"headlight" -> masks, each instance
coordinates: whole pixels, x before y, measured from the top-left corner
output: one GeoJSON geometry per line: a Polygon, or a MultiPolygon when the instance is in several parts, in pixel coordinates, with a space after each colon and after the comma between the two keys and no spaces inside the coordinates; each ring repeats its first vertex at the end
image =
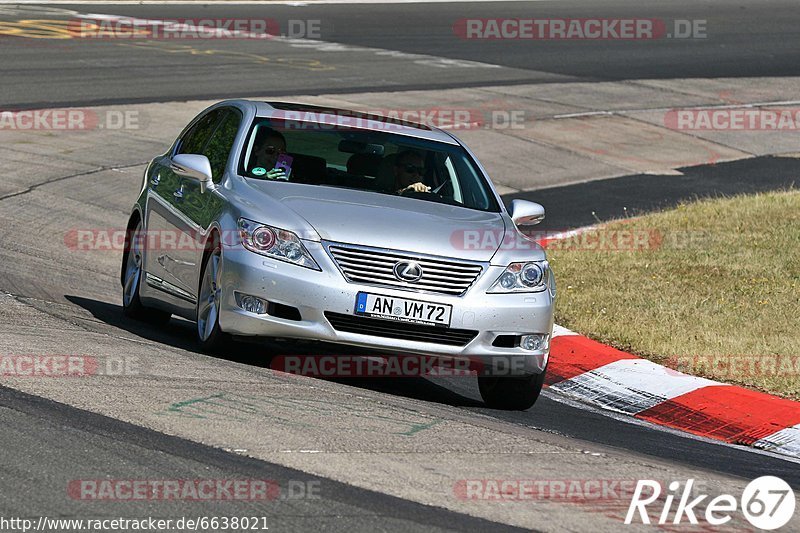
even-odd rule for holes
{"type": "Polygon", "coordinates": [[[301,266],[317,270],[321,270],[295,233],[242,218],[238,222],[241,240],[244,247],[253,252],[269,257],[301,266]]]}
{"type": "Polygon", "coordinates": [[[544,290],[546,286],[549,273],[549,267],[546,261],[540,262],[513,263],[507,267],[505,271],[500,275],[487,292],[492,293],[529,292],[536,292],[544,290]]]}

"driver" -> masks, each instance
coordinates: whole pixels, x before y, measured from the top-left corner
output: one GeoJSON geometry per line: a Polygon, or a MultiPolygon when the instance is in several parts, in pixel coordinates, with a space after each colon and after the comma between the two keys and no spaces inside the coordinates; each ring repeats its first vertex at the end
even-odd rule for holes
{"type": "Polygon", "coordinates": [[[395,190],[396,194],[401,195],[408,191],[421,192],[430,192],[431,188],[422,182],[422,178],[425,173],[424,161],[422,156],[417,152],[408,150],[400,153],[396,156],[394,168],[395,182],[395,190]]]}

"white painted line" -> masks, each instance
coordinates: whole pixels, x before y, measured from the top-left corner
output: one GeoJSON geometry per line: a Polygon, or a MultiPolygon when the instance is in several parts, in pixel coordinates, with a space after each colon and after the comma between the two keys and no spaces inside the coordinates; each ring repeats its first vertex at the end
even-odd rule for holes
{"type": "Polygon", "coordinates": [[[558,325],[554,323],[553,332],[553,338],[561,336],[574,336],[578,335],[578,334],[568,329],[558,325]]]}
{"type": "Polygon", "coordinates": [[[272,4],[302,7],[319,4],[402,4],[425,3],[474,3],[511,2],[552,2],[558,0],[312,0],[302,1],[280,0],[238,0],[232,1],[218,0],[120,0],[112,2],[93,0],[0,0],[0,4],[38,5],[42,4],[95,5],[190,5],[194,4],[201,5],[259,5],[263,6],[272,4]]]}
{"type": "Polygon", "coordinates": [[[548,235],[541,240],[549,241],[556,240],[561,240],[571,238],[576,236],[584,232],[594,230],[602,226],[601,224],[595,224],[593,225],[585,226],[577,228],[563,232],[559,232],[551,235],[548,235]]]}
{"type": "Polygon", "coordinates": [[[643,359],[627,359],[613,362],[551,386],[550,388],[571,397],[608,409],[633,415],[676,397],[709,385],[722,385],[714,381],[684,374],[643,359]]]}
{"type": "MultiPolygon", "coordinates": [[[[393,50],[371,47],[353,46],[340,43],[312,39],[292,38],[267,34],[262,34],[272,42],[279,42],[287,44],[292,47],[313,49],[320,52],[362,52],[371,53],[378,56],[411,61],[415,64],[439,69],[454,68],[503,68],[499,65],[467,60],[454,59],[424,54],[416,54],[393,50]]],[[[76,14],[77,18],[95,20],[122,21],[134,25],[163,25],[165,21],[158,19],[144,19],[120,15],[91,13],[89,14],[76,14]]],[[[183,24],[182,27],[187,31],[194,31],[199,32],[204,29],[190,24],[183,24]]]]}
{"type": "Polygon", "coordinates": [[[623,115],[635,113],[650,112],[669,111],[677,109],[684,110],[707,110],[744,109],[766,107],[800,105],[800,101],[796,100],[785,100],[781,101],[774,101],[747,103],[731,104],[710,104],[691,106],[680,106],[630,109],[589,111],[553,115],[551,119],[565,119],[598,116],[606,116],[623,115]]]}
{"type": "Polygon", "coordinates": [[[556,119],[576,118],[580,117],[603,116],[610,116],[615,114],[615,111],[604,111],[600,111],[580,112],[554,115],[553,118],[556,119]]]}

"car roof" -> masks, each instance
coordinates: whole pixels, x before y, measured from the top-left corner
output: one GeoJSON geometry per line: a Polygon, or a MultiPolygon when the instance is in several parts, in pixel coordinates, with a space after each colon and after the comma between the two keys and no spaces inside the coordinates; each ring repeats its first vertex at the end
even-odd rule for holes
{"type": "Polygon", "coordinates": [[[275,101],[260,101],[244,100],[249,104],[254,105],[256,116],[267,118],[276,118],[328,125],[334,125],[338,124],[349,128],[387,132],[455,145],[460,144],[451,135],[441,129],[392,117],[339,108],[319,106],[307,104],[275,101]]]}

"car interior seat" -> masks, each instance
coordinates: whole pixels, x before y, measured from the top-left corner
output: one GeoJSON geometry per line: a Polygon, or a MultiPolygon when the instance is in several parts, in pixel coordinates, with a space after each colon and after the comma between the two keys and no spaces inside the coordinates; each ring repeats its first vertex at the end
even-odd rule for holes
{"type": "Polygon", "coordinates": [[[371,177],[375,178],[378,177],[382,160],[382,156],[375,154],[357,153],[350,156],[347,162],[347,172],[351,174],[371,177]]]}
{"type": "Polygon", "coordinates": [[[287,154],[293,157],[291,175],[289,181],[298,183],[315,184],[325,184],[327,181],[327,164],[325,159],[321,157],[298,154],[287,154]]]}
{"type": "Polygon", "coordinates": [[[394,167],[397,154],[390,154],[383,157],[380,164],[376,186],[377,190],[383,192],[395,192],[395,180],[394,167]]]}

